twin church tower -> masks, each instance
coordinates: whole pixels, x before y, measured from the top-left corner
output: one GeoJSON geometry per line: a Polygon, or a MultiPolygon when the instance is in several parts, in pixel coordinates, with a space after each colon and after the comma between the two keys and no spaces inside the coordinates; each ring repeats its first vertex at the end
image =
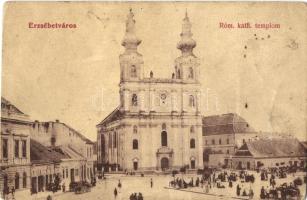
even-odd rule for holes
{"type": "Polygon", "coordinates": [[[134,15],[130,9],[126,22],[126,32],[121,45],[126,49],[119,57],[120,65],[120,104],[116,109],[97,125],[98,135],[98,164],[107,170],[150,171],[162,171],[175,169],[179,169],[185,167],[192,169],[202,168],[203,164],[202,151],[202,117],[200,111],[200,106],[199,59],[193,54],[193,50],[196,46],[196,42],[192,39],[191,24],[186,12],[182,26],[181,39],[176,46],[181,52],[181,56],[175,59],[174,70],[169,78],[156,78],[151,71],[149,77],[144,77],[144,67],[143,56],[137,51],[137,47],[141,44],[141,40],[136,36],[134,15]]]}

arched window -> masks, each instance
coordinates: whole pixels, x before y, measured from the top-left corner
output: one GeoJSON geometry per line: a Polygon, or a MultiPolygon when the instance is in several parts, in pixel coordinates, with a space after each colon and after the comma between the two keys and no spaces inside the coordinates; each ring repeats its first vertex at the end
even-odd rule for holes
{"type": "Polygon", "coordinates": [[[133,142],[133,149],[138,149],[138,140],[134,139],[133,142]]]}
{"type": "Polygon", "coordinates": [[[131,76],[132,78],[136,78],[137,76],[137,72],[136,67],[137,66],[133,65],[131,67],[131,76]]]}
{"type": "Polygon", "coordinates": [[[221,143],[221,139],[219,139],[219,143],[221,146],[222,141],[221,143]]]}
{"type": "Polygon", "coordinates": [[[193,95],[190,95],[189,98],[189,106],[191,107],[195,107],[195,100],[193,95]]]}
{"type": "Polygon", "coordinates": [[[23,174],[23,188],[26,188],[27,186],[27,175],[25,171],[23,174]]]}
{"type": "Polygon", "coordinates": [[[212,139],[212,145],[215,145],[215,141],[216,140],[212,139]]]}
{"type": "Polygon", "coordinates": [[[189,73],[188,77],[189,79],[193,79],[194,78],[194,74],[193,69],[191,66],[189,69],[189,73]]]}
{"type": "Polygon", "coordinates": [[[16,173],[15,176],[15,189],[19,189],[19,173],[16,173]]]}
{"type": "Polygon", "coordinates": [[[195,139],[190,139],[190,148],[193,149],[195,148],[195,139]]]}
{"type": "Polygon", "coordinates": [[[117,134],[118,133],[114,132],[113,137],[113,147],[116,148],[117,148],[117,134]]]}
{"type": "Polygon", "coordinates": [[[190,129],[190,133],[194,133],[195,131],[194,126],[191,126],[190,129]]]}
{"type": "Polygon", "coordinates": [[[133,128],[133,133],[135,133],[135,135],[138,131],[138,129],[136,125],[134,125],[133,128]]]}
{"type": "Polygon", "coordinates": [[[167,146],[167,132],[166,131],[162,131],[161,134],[161,146],[167,146]]]}
{"type": "Polygon", "coordinates": [[[137,106],[138,105],[138,101],[137,96],[138,95],[134,94],[133,93],[131,101],[132,105],[133,106],[137,106]]]}
{"type": "Polygon", "coordinates": [[[229,144],[229,138],[227,138],[226,143],[229,144]]]}

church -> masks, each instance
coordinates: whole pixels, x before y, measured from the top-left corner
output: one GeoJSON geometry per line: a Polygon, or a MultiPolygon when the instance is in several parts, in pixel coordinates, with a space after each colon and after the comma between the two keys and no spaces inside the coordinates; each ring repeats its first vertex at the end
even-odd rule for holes
{"type": "Polygon", "coordinates": [[[175,58],[173,73],[167,78],[156,78],[151,71],[148,77],[144,76],[144,65],[143,56],[139,53],[137,48],[141,43],[135,32],[135,22],[133,13],[130,9],[126,22],[126,30],[125,35],[122,41],[122,45],[125,49],[123,53],[119,56],[120,70],[120,81],[119,85],[120,101],[120,105],[97,125],[98,155],[98,168],[104,166],[104,170],[133,171],[139,172],[179,170],[180,168],[193,169],[203,168],[202,122],[202,116],[200,110],[201,95],[200,94],[201,85],[199,80],[200,68],[200,64],[199,59],[193,54],[193,50],[196,46],[196,42],[192,38],[191,23],[186,12],[182,26],[181,38],[176,47],[181,51],[181,56],[175,58]]]}

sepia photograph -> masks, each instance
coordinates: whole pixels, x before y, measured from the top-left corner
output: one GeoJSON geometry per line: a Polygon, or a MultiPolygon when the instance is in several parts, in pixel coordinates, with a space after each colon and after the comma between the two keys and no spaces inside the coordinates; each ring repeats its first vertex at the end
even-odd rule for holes
{"type": "Polygon", "coordinates": [[[0,179],[0,200],[203,200],[230,199],[279,200],[306,200],[307,168],[307,11],[306,2],[154,2],[52,1],[41,2],[10,1],[3,4],[2,37],[1,90],[0,179]]]}

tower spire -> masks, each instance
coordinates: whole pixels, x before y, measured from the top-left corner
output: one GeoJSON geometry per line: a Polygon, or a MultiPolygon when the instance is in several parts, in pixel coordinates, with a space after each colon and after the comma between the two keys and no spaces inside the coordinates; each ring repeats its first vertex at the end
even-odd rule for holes
{"type": "Polygon", "coordinates": [[[185,18],[183,19],[182,30],[181,35],[180,33],[181,39],[178,43],[176,47],[182,51],[182,54],[187,55],[191,55],[193,52],[193,48],[195,48],[196,44],[196,43],[192,38],[193,35],[191,31],[192,24],[191,24],[188,16],[187,9],[185,13],[185,18]]]}
{"type": "Polygon", "coordinates": [[[137,47],[141,42],[141,40],[136,36],[135,31],[135,21],[133,17],[134,17],[134,12],[133,14],[132,9],[130,9],[128,16],[127,14],[126,27],[126,32],[124,38],[122,42],[122,47],[123,45],[126,49],[126,51],[137,51],[137,47]]]}

